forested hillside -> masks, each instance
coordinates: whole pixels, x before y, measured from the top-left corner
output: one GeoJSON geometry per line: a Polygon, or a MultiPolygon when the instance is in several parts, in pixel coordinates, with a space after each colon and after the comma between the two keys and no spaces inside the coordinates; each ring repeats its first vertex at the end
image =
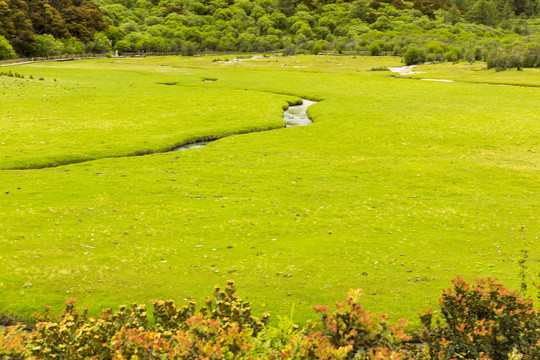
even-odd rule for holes
{"type": "Polygon", "coordinates": [[[92,40],[96,32],[105,30],[107,26],[97,5],[91,0],[34,0],[30,1],[18,0],[0,0],[0,34],[8,39],[14,50],[21,56],[36,55],[36,35],[49,34],[58,39],[63,39],[69,51],[84,50],[67,39],[76,39],[85,44],[92,40]],[[70,44],[75,49],[70,49],[70,44]]]}
{"type": "MultiPolygon", "coordinates": [[[[387,52],[403,56],[408,52],[407,64],[426,61],[489,60],[496,65],[502,60],[506,66],[540,67],[540,22],[537,17],[540,7],[537,0],[415,0],[410,2],[401,0],[357,0],[353,1],[317,0],[97,0],[97,5],[90,0],[56,0],[46,1],[0,0],[0,31],[19,56],[42,56],[89,52],[101,53],[114,52],[179,52],[187,56],[199,51],[223,51],[256,52],[282,51],[286,54],[355,51],[367,51],[374,55],[387,52]]],[[[0,37],[0,57],[16,56],[1,50],[3,41],[0,37]]]]}

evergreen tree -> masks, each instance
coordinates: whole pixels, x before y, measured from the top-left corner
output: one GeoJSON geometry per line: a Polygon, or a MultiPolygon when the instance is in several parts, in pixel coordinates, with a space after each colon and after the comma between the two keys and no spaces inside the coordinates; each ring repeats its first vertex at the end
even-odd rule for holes
{"type": "Polygon", "coordinates": [[[538,0],[528,0],[526,4],[524,13],[529,17],[531,18],[537,15],[540,9],[540,7],[538,3],[538,0]]]}
{"type": "Polygon", "coordinates": [[[458,8],[454,5],[452,8],[444,12],[443,17],[444,22],[453,24],[454,25],[459,22],[460,22],[461,18],[461,13],[458,8]]]}
{"type": "Polygon", "coordinates": [[[466,16],[467,20],[476,23],[490,26],[494,26],[498,20],[498,15],[497,10],[495,6],[492,1],[482,0],[478,0],[467,14],[466,16]]]}

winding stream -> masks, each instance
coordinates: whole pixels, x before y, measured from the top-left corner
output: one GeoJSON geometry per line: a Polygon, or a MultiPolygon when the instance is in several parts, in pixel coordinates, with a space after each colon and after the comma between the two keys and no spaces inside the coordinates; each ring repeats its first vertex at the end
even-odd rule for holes
{"type": "MultiPolygon", "coordinates": [[[[307,108],[316,102],[310,100],[302,99],[302,104],[300,105],[289,106],[288,110],[284,110],[283,117],[287,127],[304,126],[312,123],[307,114],[307,108]]],[[[216,140],[212,140],[210,141],[204,141],[188,144],[175,148],[169,151],[180,151],[201,148],[216,140]]]]}

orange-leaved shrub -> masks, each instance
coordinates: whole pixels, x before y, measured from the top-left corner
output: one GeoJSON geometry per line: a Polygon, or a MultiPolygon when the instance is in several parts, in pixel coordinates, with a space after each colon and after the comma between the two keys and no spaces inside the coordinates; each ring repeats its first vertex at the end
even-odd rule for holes
{"type": "Polygon", "coordinates": [[[0,331],[0,359],[10,359],[17,360],[24,359],[28,358],[30,353],[26,346],[27,346],[27,334],[24,330],[24,326],[20,325],[14,326],[8,326],[5,331],[0,331]]]}
{"type": "Polygon", "coordinates": [[[396,326],[389,322],[389,315],[374,315],[360,305],[360,299],[363,294],[360,290],[350,290],[344,303],[336,303],[336,310],[330,312],[328,306],[315,306],[314,310],[321,315],[321,321],[313,323],[303,332],[298,333],[283,350],[278,358],[282,359],[364,359],[397,360],[406,359],[407,355],[402,350],[402,345],[412,337],[404,332],[409,322],[401,318],[396,326]]]}
{"type": "Polygon", "coordinates": [[[306,360],[314,359],[333,360],[439,360],[465,359],[498,360],[540,360],[540,311],[534,309],[531,299],[523,299],[491,279],[481,279],[473,286],[459,277],[453,280],[453,287],[444,291],[439,303],[440,317],[436,317],[431,309],[420,315],[422,326],[419,336],[424,343],[417,347],[409,343],[411,336],[406,333],[407,321],[402,319],[395,325],[389,322],[389,315],[374,315],[360,305],[361,290],[351,290],[344,302],[336,304],[336,309],[331,312],[327,306],[315,306],[315,311],[320,314],[321,320],[300,328],[288,318],[281,318],[276,326],[267,327],[268,313],[262,319],[252,316],[249,304],[238,297],[232,280],[222,291],[218,285],[202,310],[197,310],[195,301],[178,308],[172,301],[153,301],[153,321],[148,320],[146,305],[120,306],[116,312],[106,308],[98,318],[89,316],[86,309],[78,310],[74,299],[67,300],[63,312],[54,318],[48,309],[36,318],[40,321],[32,331],[25,331],[23,326],[13,326],[0,333],[0,359],[177,359],[181,360],[226,359],[253,360],[257,359],[306,360]]]}
{"type": "Polygon", "coordinates": [[[427,345],[430,359],[480,359],[499,360],[508,359],[511,353],[518,354],[523,359],[540,359],[540,310],[535,310],[532,299],[522,299],[514,292],[508,290],[491,278],[476,280],[476,284],[469,284],[458,276],[453,282],[453,288],[443,290],[443,294],[439,302],[440,312],[443,322],[437,316],[433,325],[434,314],[430,309],[419,315],[422,323],[421,338],[427,345]]]}
{"type": "Polygon", "coordinates": [[[229,281],[225,289],[216,288],[212,297],[208,297],[206,308],[197,311],[194,301],[179,308],[171,301],[153,301],[153,323],[148,320],[146,305],[120,306],[118,312],[106,308],[98,318],[89,316],[87,310],[78,310],[74,299],[67,300],[63,311],[58,317],[51,317],[48,307],[43,315],[36,315],[38,322],[33,332],[25,332],[19,327],[12,327],[0,335],[0,358],[17,359],[165,359],[228,359],[245,357],[252,346],[250,340],[265,328],[269,315],[265,314],[262,320],[251,315],[249,304],[238,297],[233,282],[229,281]]]}

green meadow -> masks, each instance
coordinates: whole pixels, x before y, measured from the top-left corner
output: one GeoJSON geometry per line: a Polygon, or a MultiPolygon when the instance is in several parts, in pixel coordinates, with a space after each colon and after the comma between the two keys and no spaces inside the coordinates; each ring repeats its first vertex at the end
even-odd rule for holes
{"type": "Polygon", "coordinates": [[[124,58],[42,63],[0,68],[22,74],[26,78],[0,77],[0,313],[26,318],[48,304],[59,310],[65,298],[76,297],[96,314],[100,308],[155,299],[174,299],[179,305],[195,298],[200,305],[216,284],[235,280],[240,296],[248,299],[258,314],[268,310],[275,318],[293,313],[298,324],[317,317],[311,306],[344,300],[349,288],[363,289],[365,308],[418,322],[417,312],[435,305],[441,292],[458,273],[467,279],[497,276],[509,289],[520,289],[520,262],[526,249],[530,296],[535,296],[532,284],[540,271],[540,87],[539,70],[495,72],[483,64],[423,65],[416,68],[421,74],[398,76],[381,68],[402,66],[398,57],[297,56],[293,57],[257,57],[238,61],[222,56],[124,58]],[[303,98],[319,101],[308,109],[313,125],[283,129],[282,110],[303,98]],[[186,151],[165,152],[179,144],[224,137],[204,148],[186,151]],[[414,80],[409,78],[452,79],[453,83],[414,80]],[[478,83],[525,85],[534,86],[497,86],[478,83]]]}

